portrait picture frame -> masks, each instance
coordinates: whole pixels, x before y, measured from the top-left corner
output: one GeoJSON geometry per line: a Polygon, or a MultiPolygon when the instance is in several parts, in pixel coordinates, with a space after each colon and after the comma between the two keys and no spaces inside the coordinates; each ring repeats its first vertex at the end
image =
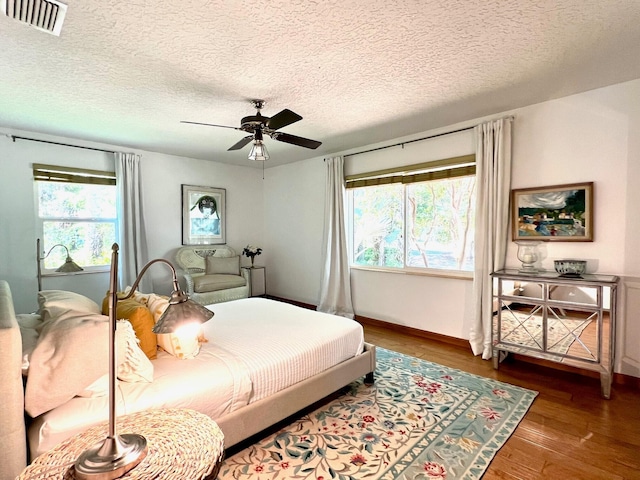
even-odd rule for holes
{"type": "Polygon", "coordinates": [[[593,213],[594,191],[594,182],[579,183],[517,189],[511,191],[511,215],[513,240],[557,241],[592,242],[594,237],[594,217],[593,213]]]}
{"type": "Polygon", "coordinates": [[[209,245],[226,243],[226,190],[222,188],[182,184],[182,245],[209,245]]]}

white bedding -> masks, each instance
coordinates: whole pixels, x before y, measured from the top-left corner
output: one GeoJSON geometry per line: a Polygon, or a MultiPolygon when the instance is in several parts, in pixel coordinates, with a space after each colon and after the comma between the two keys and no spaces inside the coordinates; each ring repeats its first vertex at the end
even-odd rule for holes
{"type": "MultiPolygon", "coordinates": [[[[118,415],[154,408],[191,408],[204,413],[217,420],[249,403],[259,400],[363,352],[364,338],[361,325],[354,321],[261,298],[249,298],[208,306],[216,315],[204,325],[204,332],[208,342],[203,344],[197,358],[190,360],[180,360],[162,352],[154,362],[154,380],[151,384],[118,382],[117,403],[118,415]]],[[[108,418],[108,397],[86,398],[76,397],[61,406],[38,417],[29,429],[28,435],[32,458],[55,446],[60,442],[92,425],[108,418]]]]}

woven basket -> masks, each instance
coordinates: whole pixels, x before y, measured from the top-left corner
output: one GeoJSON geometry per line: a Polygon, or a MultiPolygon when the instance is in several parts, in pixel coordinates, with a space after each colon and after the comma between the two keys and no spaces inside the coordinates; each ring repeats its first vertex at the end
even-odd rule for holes
{"type": "MultiPolygon", "coordinates": [[[[120,478],[125,479],[209,480],[216,478],[224,452],[224,438],[222,432],[214,421],[206,415],[187,409],[169,409],[145,411],[117,418],[117,434],[134,433],[143,435],[147,439],[148,453],[141,463],[120,478]]],[[[103,441],[108,436],[108,421],[75,436],[36,458],[32,464],[28,466],[18,478],[19,480],[34,479],[74,479],[74,464],[78,456],[86,450],[103,441]]]]}

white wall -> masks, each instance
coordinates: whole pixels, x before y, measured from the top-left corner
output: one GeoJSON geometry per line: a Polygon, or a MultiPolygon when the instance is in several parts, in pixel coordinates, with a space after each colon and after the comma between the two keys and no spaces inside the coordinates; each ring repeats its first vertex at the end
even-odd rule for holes
{"type": "Polygon", "coordinates": [[[318,305],[321,276],[321,268],[324,210],[324,191],[325,187],[323,159],[317,158],[266,170],[264,187],[265,191],[264,220],[265,228],[265,251],[269,252],[267,267],[267,292],[272,295],[318,305]]]}
{"type": "MultiPolygon", "coordinates": [[[[14,141],[3,135],[0,139],[0,159],[2,174],[0,180],[0,278],[9,281],[17,313],[25,313],[37,310],[36,216],[36,196],[32,171],[33,163],[41,163],[110,171],[114,170],[113,156],[104,153],[34,142],[14,141]]],[[[96,299],[100,292],[103,297],[108,288],[109,278],[107,273],[92,273],[69,276],[51,277],[43,277],[43,289],[68,289],[96,299]]]]}
{"type": "MultiPolygon", "coordinates": [[[[625,219],[628,212],[626,193],[626,175],[629,158],[627,141],[629,132],[628,117],[624,113],[613,109],[610,100],[613,90],[620,94],[632,94],[633,90],[618,86],[601,89],[517,110],[514,131],[512,188],[518,188],[594,181],[594,242],[546,242],[540,249],[546,257],[541,264],[544,268],[553,270],[553,259],[576,258],[587,259],[589,272],[610,273],[625,273],[625,219]]],[[[518,264],[512,248],[511,264],[518,264]]]]}
{"type": "MultiPolygon", "coordinates": [[[[150,258],[162,257],[172,260],[182,241],[182,224],[181,185],[185,184],[224,188],[226,192],[226,243],[240,254],[246,244],[263,245],[263,188],[262,171],[257,169],[155,153],[144,153],[141,162],[141,175],[144,180],[144,208],[146,224],[149,231],[147,236],[150,258]]],[[[168,294],[171,290],[170,271],[161,267],[153,267],[153,285],[155,293],[168,294]]],[[[260,257],[264,262],[269,256],[268,249],[260,257]]],[[[249,265],[250,261],[242,256],[242,265],[249,265]]]]}
{"type": "MultiPolygon", "coordinates": [[[[542,250],[547,254],[541,266],[552,270],[554,259],[566,257],[589,259],[590,271],[640,277],[640,257],[637,253],[640,238],[640,217],[637,212],[640,196],[640,153],[639,116],[640,80],[628,82],[507,112],[388,142],[390,144],[470,126],[490,118],[514,115],[512,188],[553,185],[591,181],[595,182],[595,238],[593,242],[547,242],[542,250]]],[[[323,159],[319,157],[289,165],[268,169],[265,184],[265,196],[268,200],[264,221],[275,230],[267,233],[271,257],[269,293],[314,304],[318,302],[324,203],[324,178],[323,159]]],[[[351,277],[354,305],[357,314],[446,335],[467,339],[474,315],[471,282],[467,280],[354,270],[351,277]]],[[[618,347],[616,371],[640,376],[640,353],[637,296],[628,294],[634,300],[628,308],[621,304],[618,328],[618,347]]],[[[516,246],[510,242],[506,266],[517,267],[516,246]]],[[[382,146],[378,144],[363,146],[359,151],[382,146]]],[[[374,161],[371,170],[385,168],[374,161]]],[[[452,148],[452,156],[463,154],[452,148]]],[[[346,155],[355,151],[339,152],[346,155]]]]}
{"type": "MultiPolygon", "coordinates": [[[[228,244],[239,252],[249,243],[260,245],[263,241],[263,189],[262,172],[257,169],[178,157],[151,152],[137,151],[141,156],[141,175],[144,180],[143,197],[150,259],[161,257],[172,261],[176,249],[181,246],[181,183],[226,188],[226,239],[228,244]]],[[[100,170],[114,170],[113,155],[94,151],[20,140],[12,141],[6,134],[12,134],[77,145],[91,146],[119,151],[117,146],[91,144],[71,139],[0,129],[0,162],[3,170],[0,182],[0,277],[10,283],[17,312],[21,313],[33,311],[37,308],[35,192],[32,171],[32,163],[40,163],[81,167],[100,170]]],[[[79,275],[43,278],[43,289],[65,289],[83,294],[100,302],[108,289],[108,273],[87,273],[79,275]]],[[[147,273],[152,279],[155,292],[169,294],[171,289],[169,268],[154,265],[147,273]]],[[[269,257],[267,250],[262,258],[269,257]]]]}
{"type": "MultiPolygon", "coordinates": [[[[595,241],[590,243],[548,242],[543,267],[552,268],[554,258],[573,257],[589,259],[592,271],[624,275],[618,328],[617,371],[640,376],[640,305],[639,298],[640,258],[640,217],[636,211],[640,200],[640,80],[636,80],[495,115],[515,115],[512,188],[593,181],[595,185],[595,241]]],[[[227,242],[238,250],[249,243],[265,248],[257,262],[267,267],[267,293],[317,305],[321,277],[325,179],[322,157],[266,169],[264,182],[260,170],[139,151],[143,157],[144,199],[149,228],[150,258],[162,257],[170,259],[181,243],[181,212],[180,187],[182,183],[227,188],[227,242]]],[[[106,160],[104,155],[68,148],[0,138],[0,278],[10,281],[19,312],[34,310],[36,285],[34,196],[31,163],[77,164],[100,169],[106,160]]],[[[470,280],[362,271],[352,272],[354,303],[357,314],[466,339],[474,314],[470,280]]],[[[106,290],[107,279],[90,274],[64,278],[66,288],[81,292],[88,287],[100,298],[106,290]]],[[[387,144],[474,125],[485,119],[476,120],[392,141],[387,144]]],[[[166,293],[165,274],[160,266],[151,273],[158,292],[166,293]]],[[[515,244],[509,244],[507,266],[518,266],[515,244]]],[[[69,138],[57,141],[79,144],[69,138]]],[[[362,146],[361,151],[381,144],[362,146]]],[[[46,282],[44,288],[58,288],[46,282]]]]}

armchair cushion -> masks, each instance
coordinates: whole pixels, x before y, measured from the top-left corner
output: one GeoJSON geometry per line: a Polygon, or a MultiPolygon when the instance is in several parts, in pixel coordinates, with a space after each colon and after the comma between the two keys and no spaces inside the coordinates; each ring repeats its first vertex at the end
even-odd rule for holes
{"type": "Polygon", "coordinates": [[[194,276],[193,280],[194,284],[194,291],[198,293],[203,293],[229,289],[229,288],[242,287],[246,285],[246,279],[242,276],[238,275],[220,274],[210,274],[208,275],[194,276]]]}
{"type": "Polygon", "coordinates": [[[240,256],[235,256],[226,258],[211,256],[207,256],[205,262],[206,265],[205,270],[205,274],[217,274],[240,275],[240,256]]]}

